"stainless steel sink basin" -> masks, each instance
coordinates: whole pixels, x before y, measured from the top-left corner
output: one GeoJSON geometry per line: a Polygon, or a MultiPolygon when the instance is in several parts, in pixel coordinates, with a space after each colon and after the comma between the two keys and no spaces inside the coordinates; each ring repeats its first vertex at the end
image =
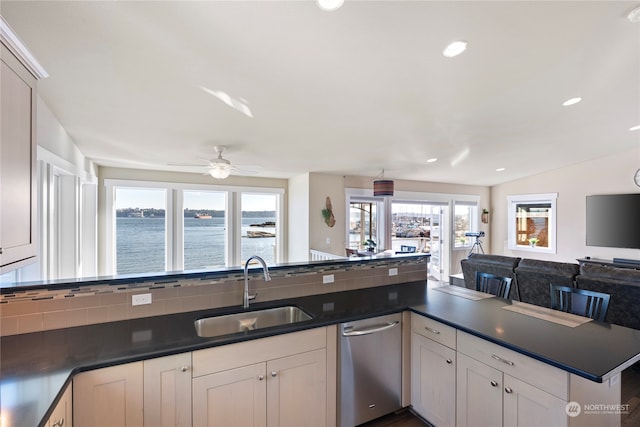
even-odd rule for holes
{"type": "Polygon", "coordinates": [[[198,319],[194,323],[197,334],[201,337],[211,337],[265,328],[275,326],[295,323],[310,320],[312,317],[297,307],[293,306],[285,306],[279,307],[210,317],[198,319]]]}

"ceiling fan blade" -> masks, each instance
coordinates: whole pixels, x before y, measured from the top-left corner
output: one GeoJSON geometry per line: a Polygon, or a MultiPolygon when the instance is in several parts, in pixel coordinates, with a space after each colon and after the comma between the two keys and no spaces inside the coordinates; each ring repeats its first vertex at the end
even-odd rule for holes
{"type": "Polygon", "coordinates": [[[167,165],[170,166],[176,166],[195,167],[209,167],[209,165],[205,164],[186,163],[176,162],[168,162],[167,165]]]}

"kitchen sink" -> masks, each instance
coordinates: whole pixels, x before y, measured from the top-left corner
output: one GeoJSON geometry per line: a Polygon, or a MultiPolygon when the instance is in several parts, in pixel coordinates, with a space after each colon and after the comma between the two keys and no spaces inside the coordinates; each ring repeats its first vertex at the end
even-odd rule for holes
{"type": "Polygon", "coordinates": [[[280,307],[216,316],[208,317],[199,319],[194,322],[195,328],[198,336],[203,337],[212,337],[282,325],[291,324],[312,319],[312,317],[296,306],[285,306],[280,307]]]}

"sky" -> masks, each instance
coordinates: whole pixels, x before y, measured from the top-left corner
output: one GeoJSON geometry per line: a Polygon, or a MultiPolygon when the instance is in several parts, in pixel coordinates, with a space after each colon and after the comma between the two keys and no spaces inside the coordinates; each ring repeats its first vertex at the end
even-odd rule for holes
{"type": "MultiPolygon", "coordinates": [[[[138,208],[145,209],[152,208],[161,209],[165,208],[165,198],[166,190],[162,189],[152,189],[118,188],[116,191],[116,209],[129,208],[138,208]]],[[[190,209],[201,209],[225,210],[225,193],[221,192],[189,191],[185,191],[184,199],[185,203],[184,207],[190,209]]],[[[242,194],[242,209],[245,211],[276,211],[276,195],[270,194],[242,194]]]]}

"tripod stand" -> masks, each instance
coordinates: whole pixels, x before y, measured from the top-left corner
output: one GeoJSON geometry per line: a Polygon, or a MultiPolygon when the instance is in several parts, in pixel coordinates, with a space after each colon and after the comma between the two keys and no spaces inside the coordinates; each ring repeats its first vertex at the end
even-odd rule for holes
{"type": "Polygon", "coordinates": [[[485,253],[483,247],[482,248],[482,243],[479,236],[475,236],[475,241],[469,253],[470,256],[474,251],[475,248],[476,250],[477,254],[478,253],[482,252],[483,255],[485,253]]]}

